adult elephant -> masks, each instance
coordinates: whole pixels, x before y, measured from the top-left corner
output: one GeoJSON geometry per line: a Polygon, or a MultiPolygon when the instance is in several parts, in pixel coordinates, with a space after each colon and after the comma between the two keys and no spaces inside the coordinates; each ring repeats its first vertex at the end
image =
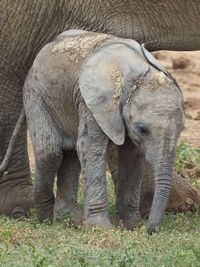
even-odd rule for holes
{"type": "MultiPolygon", "coordinates": [[[[200,20],[200,4],[199,0],[178,0],[174,1],[158,0],[114,0],[103,0],[99,1],[95,0],[35,0],[31,1],[23,0],[0,0],[0,7],[0,115],[0,162],[4,158],[8,145],[10,139],[22,107],[22,87],[27,73],[39,49],[43,46],[59,33],[70,28],[78,28],[95,31],[110,33],[120,37],[132,38],[136,40],[140,43],[145,43],[147,48],[151,51],[160,49],[181,50],[191,50],[200,49],[200,30],[199,26],[200,20]]],[[[0,212],[15,217],[23,215],[29,208],[33,206],[32,197],[32,192],[26,142],[26,125],[23,125],[20,132],[12,159],[6,171],[0,174],[0,212]]]]}

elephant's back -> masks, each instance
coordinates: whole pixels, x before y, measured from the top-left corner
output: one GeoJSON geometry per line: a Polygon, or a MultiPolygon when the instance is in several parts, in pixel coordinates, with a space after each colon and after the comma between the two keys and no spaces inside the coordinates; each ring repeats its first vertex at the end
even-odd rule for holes
{"type": "Polygon", "coordinates": [[[58,90],[58,87],[67,89],[69,90],[74,87],[79,75],[79,71],[84,61],[95,48],[103,43],[105,40],[113,38],[113,36],[100,33],[89,32],[80,30],[70,30],[63,33],[56,37],[54,41],[45,45],[42,49],[38,54],[35,60],[31,69],[32,72],[37,72],[36,79],[46,83],[46,89],[54,87],[58,90]]]}

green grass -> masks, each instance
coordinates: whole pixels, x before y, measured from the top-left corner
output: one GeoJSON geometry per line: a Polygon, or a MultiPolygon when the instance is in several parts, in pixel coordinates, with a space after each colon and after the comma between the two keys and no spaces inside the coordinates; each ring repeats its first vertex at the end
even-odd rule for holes
{"type": "Polygon", "coordinates": [[[176,153],[176,159],[174,163],[174,167],[180,174],[186,178],[188,178],[192,184],[200,190],[200,182],[199,184],[200,178],[200,149],[196,149],[192,148],[186,143],[182,141],[180,141],[177,146],[176,153]]]}
{"type": "Polygon", "coordinates": [[[186,212],[188,213],[178,215],[170,214],[166,215],[158,233],[148,236],[145,232],[143,227],[133,232],[117,229],[107,231],[80,229],[74,229],[61,224],[55,224],[52,226],[45,224],[40,225],[32,218],[21,221],[10,220],[4,217],[0,217],[0,266],[39,266],[122,266],[170,266],[168,267],[177,266],[200,266],[200,240],[199,221],[200,219],[199,212],[194,213],[186,212]]]}
{"type": "MultiPolygon", "coordinates": [[[[144,226],[132,232],[125,230],[115,228],[111,230],[104,231],[70,227],[66,224],[55,224],[51,226],[47,223],[39,224],[36,219],[34,210],[30,217],[19,221],[11,220],[5,217],[0,217],[0,266],[29,267],[52,266],[67,266],[72,267],[81,266],[85,267],[96,266],[108,267],[113,266],[126,267],[127,266],[148,267],[174,267],[196,267],[200,266],[200,208],[194,213],[189,212],[178,214],[174,214],[170,213],[166,214],[158,232],[150,236],[145,233],[144,226]]],[[[177,158],[175,164],[175,168],[181,171],[185,169],[193,170],[193,174],[198,173],[200,156],[199,151],[191,149],[184,143],[179,143],[177,150],[177,158]]],[[[113,196],[113,189],[110,177],[108,177],[108,190],[111,198],[110,203],[110,212],[114,213],[113,196]]],[[[196,176],[190,178],[196,180],[196,176]]],[[[82,193],[79,198],[82,199],[82,193]]]]}

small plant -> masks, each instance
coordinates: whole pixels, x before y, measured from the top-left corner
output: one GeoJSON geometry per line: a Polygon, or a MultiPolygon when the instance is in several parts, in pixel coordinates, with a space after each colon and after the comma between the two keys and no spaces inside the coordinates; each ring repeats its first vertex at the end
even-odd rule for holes
{"type": "Polygon", "coordinates": [[[174,166],[177,171],[184,176],[191,177],[189,178],[199,179],[200,177],[200,151],[199,149],[191,148],[187,143],[183,141],[179,141],[177,145],[176,153],[176,157],[175,161],[174,166]]]}

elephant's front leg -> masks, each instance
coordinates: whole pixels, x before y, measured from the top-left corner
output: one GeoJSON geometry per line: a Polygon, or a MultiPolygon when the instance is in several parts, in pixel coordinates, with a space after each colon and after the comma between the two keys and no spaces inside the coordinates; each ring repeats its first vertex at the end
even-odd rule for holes
{"type": "Polygon", "coordinates": [[[82,169],[83,177],[84,175],[84,196],[85,200],[84,211],[84,218],[87,225],[100,227],[105,228],[111,227],[111,225],[108,213],[107,195],[106,188],[106,154],[108,143],[108,138],[103,132],[94,119],[92,115],[89,111],[84,111],[81,115],[79,127],[79,133],[77,147],[82,169]]]}
{"type": "Polygon", "coordinates": [[[119,168],[118,173],[118,182],[116,200],[116,216],[118,221],[122,219],[123,226],[129,229],[133,229],[140,224],[141,217],[139,212],[140,196],[142,182],[144,171],[144,158],[139,150],[131,141],[127,136],[124,144],[118,148],[118,164],[119,168]]]}

